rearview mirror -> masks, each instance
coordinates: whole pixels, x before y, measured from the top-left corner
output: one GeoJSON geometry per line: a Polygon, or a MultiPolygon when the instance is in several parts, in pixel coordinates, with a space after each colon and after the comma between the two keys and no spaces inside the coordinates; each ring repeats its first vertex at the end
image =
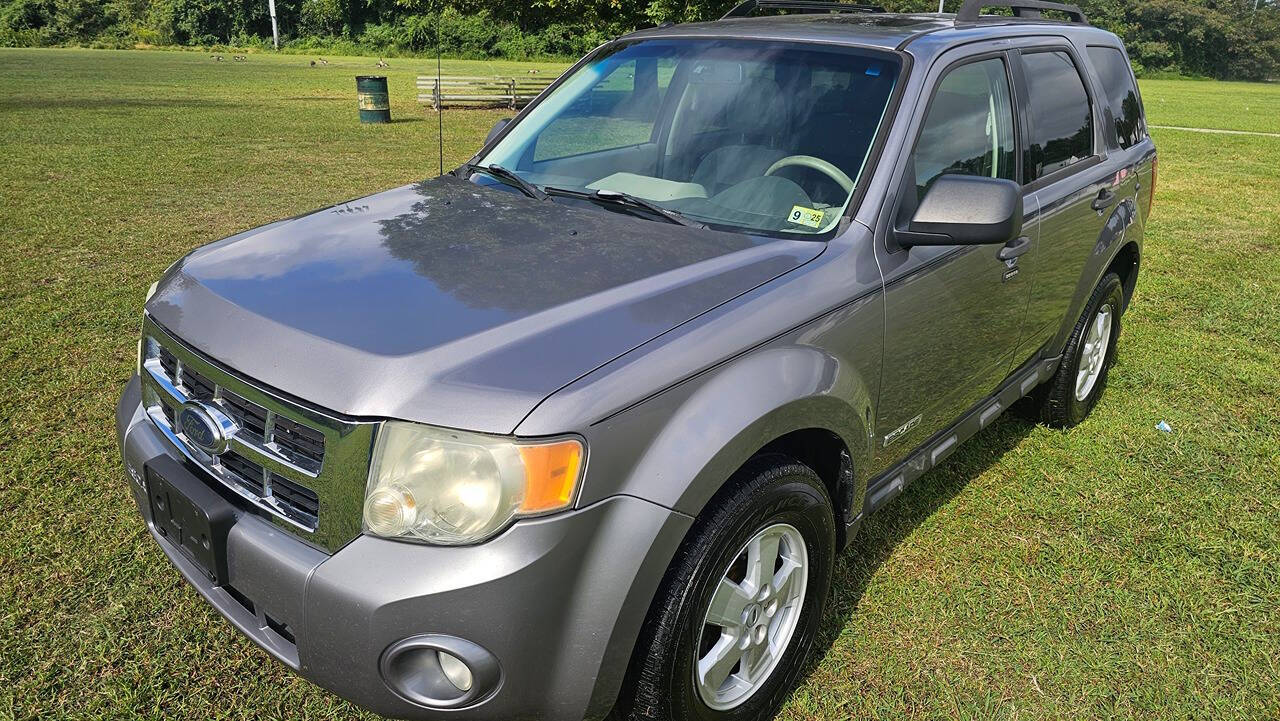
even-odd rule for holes
{"type": "Polygon", "coordinates": [[[487,145],[497,137],[511,122],[513,118],[504,118],[497,121],[489,132],[485,140],[485,145],[487,145]]]}
{"type": "Polygon", "coordinates": [[[904,247],[917,246],[1005,244],[1019,235],[1023,221],[1022,189],[1014,181],[984,177],[959,175],[942,175],[935,180],[918,207],[906,230],[895,231],[895,240],[904,247]]]}

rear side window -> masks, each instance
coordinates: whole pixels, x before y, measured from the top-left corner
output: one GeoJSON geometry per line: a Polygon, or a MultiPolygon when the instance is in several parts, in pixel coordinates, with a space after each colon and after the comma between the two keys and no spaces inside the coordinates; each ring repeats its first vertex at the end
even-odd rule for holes
{"type": "Polygon", "coordinates": [[[1029,141],[1024,153],[1024,182],[1028,183],[1087,158],[1093,155],[1093,118],[1088,96],[1080,74],[1071,56],[1064,51],[1024,53],[1023,58],[1031,110],[1031,124],[1029,141]]]}
{"type": "Polygon", "coordinates": [[[1113,119],[1114,137],[1122,148],[1128,148],[1142,141],[1146,135],[1142,117],[1142,109],[1130,67],[1122,52],[1117,48],[1102,46],[1089,46],[1088,51],[1089,58],[1101,81],[1113,119]]]}

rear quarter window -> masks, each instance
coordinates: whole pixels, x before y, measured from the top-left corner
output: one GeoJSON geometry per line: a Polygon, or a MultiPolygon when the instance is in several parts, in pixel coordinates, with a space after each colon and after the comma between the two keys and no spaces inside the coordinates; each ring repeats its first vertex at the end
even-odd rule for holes
{"type": "Polygon", "coordinates": [[[1112,117],[1113,122],[1108,134],[1124,149],[1140,143],[1146,136],[1142,107],[1131,69],[1123,53],[1117,48],[1105,46],[1089,46],[1087,50],[1090,61],[1101,82],[1112,117]]]}
{"type": "Polygon", "coordinates": [[[1030,183],[1041,177],[1070,166],[1093,155],[1093,117],[1088,95],[1081,76],[1070,54],[1062,50],[1025,52],[1023,61],[1031,108],[1031,126],[1028,141],[1024,150],[1024,182],[1030,183]]]}

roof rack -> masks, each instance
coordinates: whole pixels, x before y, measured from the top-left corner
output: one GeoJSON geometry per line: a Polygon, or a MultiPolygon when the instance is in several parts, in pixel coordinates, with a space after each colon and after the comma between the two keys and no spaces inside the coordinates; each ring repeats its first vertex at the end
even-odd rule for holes
{"type": "Polygon", "coordinates": [[[749,16],[755,9],[782,9],[808,13],[882,13],[886,10],[881,6],[817,0],[745,0],[726,13],[721,19],[749,16]]]}
{"type": "Polygon", "coordinates": [[[973,23],[990,16],[981,16],[980,11],[985,7],[1001,7],[1010,8],[1017,19],[1042,19],[1042,10],[1052,10],[1065,13],[1073,23],[1089,24],[1082,10],[1076,5],[1040,0],[965,0],[956,17],[956,23],[973,23]]]}

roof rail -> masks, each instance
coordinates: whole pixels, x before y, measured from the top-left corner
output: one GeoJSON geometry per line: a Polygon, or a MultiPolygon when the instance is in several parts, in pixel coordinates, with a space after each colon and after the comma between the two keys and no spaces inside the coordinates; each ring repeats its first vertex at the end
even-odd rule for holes
{"type": "Polygon", "coordinates": [[[817,0],[745,0],[726,13],[721,19],[749,16],[754,10],[763,8],[774,9],[782,9],[808,13],[828,13],[832,12],[841,13],[882,13],[886,10],[881,6],[817,0]]]}
{"type": "Polygon", "coordinates": [[[1001,7],[1010,8],[1017,19],[1038,19],[1042,17],[1041,10],[1052,10],[1065,13],[1073,23],[1090,24],[1082,10],[1076,5],[1040,0],[965,0],[956,17],[956,23],[969,23],[978,22],[982,17],[980,11],[985,7],[1001,7]]]}

